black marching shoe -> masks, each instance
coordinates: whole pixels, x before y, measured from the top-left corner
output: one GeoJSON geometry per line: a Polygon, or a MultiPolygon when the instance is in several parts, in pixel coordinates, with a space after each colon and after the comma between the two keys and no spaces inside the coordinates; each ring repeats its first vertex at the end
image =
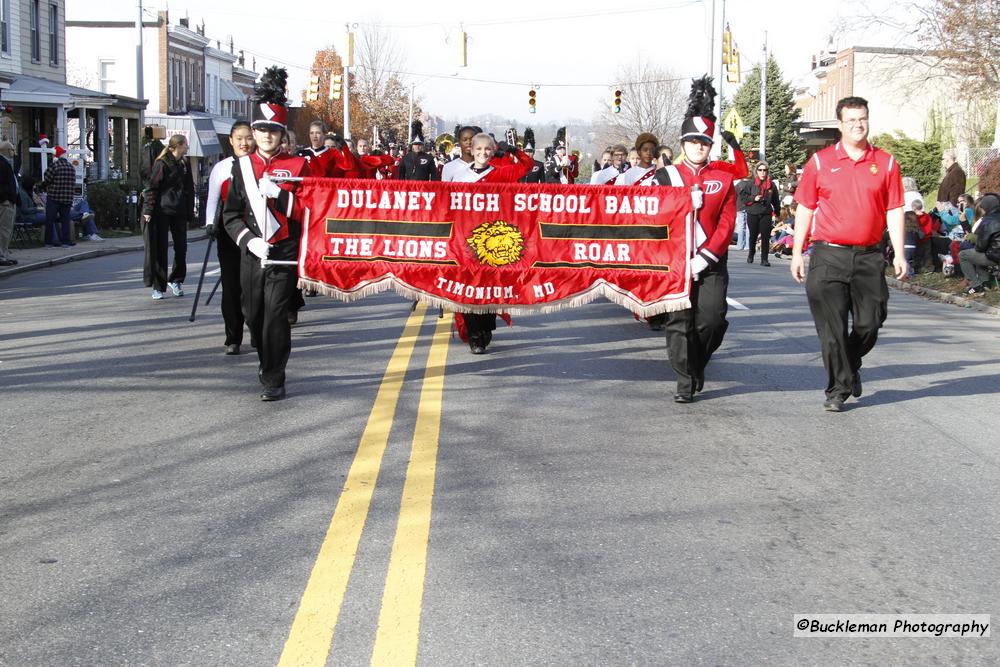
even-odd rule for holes
{"type": "Polygon", "coordinates": [[[702,392],[704,385],[704,376],[700,375],[694,379],[694,393],[696,394],[702,392]]]}
{"type": "Polygon", "coordinates": [[[265,387],[260,396],[260,401],[276,401],[284,399],[286,396],[286,391],[284,385],[277,387],[265,387]]]}
{"type": "Polygon", "coordinates": [[[297,324],[298,318],[298,311],[294,310],[289,310],[287,314],[287,318],[289,325],[293,325],[297,324]]]}
{"type": "Polygon", "coordinates": [[[470,337],[469,344],[472,354],[480,355],[485,353],[487,343],[479,335],[470,337]]]}
{"type": "Polygon", "coordinates": [[[673,397],[674,402],[684,404],[691,403],[695,400],[692,394],[679,393],[675,393],[673,397]]]}
{"type": "Polygon", "coordinates": [[[837,397],[826,399],[823,404],[823,410],[831,412],[843,412],[844,400],[837,397]]]}
{"type": "Polygon", "coordinates": [[[230,344],[226,346],[225,355],[240,355],[240,344],[234,343],[235,344],[230,344]]]}
{"type": "Polygon", "coordinates": [[[760,261],[761,266],[770,267],[770,263],[768,259],[768,255],[764,254],[761,259],[761,263],[760,261]]]}
{"type": "Polygon", "coordinates": [[[853,397],[858,398],[862,396],[863,391],[861,379],[860,375],[860,371],[855,371],[852,381],[851,394],[853,397]]]}
{"type": "Polygon", "coordinates": [[[749,264],[753,264],[754,262],[754,252],[749,252],[747,258],[747,263],[749,264]]]}

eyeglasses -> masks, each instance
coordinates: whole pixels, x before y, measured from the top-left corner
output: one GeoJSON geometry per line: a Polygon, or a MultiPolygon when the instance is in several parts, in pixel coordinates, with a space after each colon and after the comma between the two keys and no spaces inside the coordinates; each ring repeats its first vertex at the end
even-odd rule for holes
{"type": "Polygon", "coordinates": [[[851,127],[868,124],[869,120],[868,118],[861,118],[857,119],[850,119],[840,121],[846,126],[851,127]]]}

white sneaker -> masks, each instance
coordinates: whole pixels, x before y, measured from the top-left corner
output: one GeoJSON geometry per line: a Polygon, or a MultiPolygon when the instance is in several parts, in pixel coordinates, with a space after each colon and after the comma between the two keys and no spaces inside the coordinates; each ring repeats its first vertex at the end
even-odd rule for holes
{"type": "Polygon", "coordinates": [[[180,297],[184,295],[181,283],[168,282],[168,287],[172,293],[176,297],[180,297]]]}
{"type": "Polygon", "coordinates": [[[95,242],[102,242],[106,239],[104,239],[97,234],[95,233],[85,237],[88,241],[95,242]]]}
{"type": "Polygon", "coordinates": [[[160,291],[156,289],[152,289],[152,299],[157,300],[163,299],[164,295],[163,292],[160,291]]]}

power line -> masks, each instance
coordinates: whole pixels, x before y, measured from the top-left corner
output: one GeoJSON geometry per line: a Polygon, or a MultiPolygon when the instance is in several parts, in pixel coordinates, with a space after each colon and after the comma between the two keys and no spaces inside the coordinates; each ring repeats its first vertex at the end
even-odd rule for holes
{"type": "MultiPolygon", "coordinates": [[[[554,83],[495,80],[470,77],[462,77],[445,74],[432,74],[420,73],[397,70],[382,70],[386,73],[407,76],[430,78],[502,85],[539,88],[548,87],[579,88],[607,88],[616,85],[626,86],[633,85],[641,85],[676,82],[684,81],[693,78],[689,76],[620,82],[615,84],[605,82],[595,83],[554,83]]],[[[356,63],[355,68],[366,69],[372,69],[356,63]]]]}

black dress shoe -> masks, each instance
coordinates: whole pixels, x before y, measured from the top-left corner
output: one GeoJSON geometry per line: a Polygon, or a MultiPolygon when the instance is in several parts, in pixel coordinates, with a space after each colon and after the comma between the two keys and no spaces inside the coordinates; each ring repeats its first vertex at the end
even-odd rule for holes
{"type": "Polygon", "coordinates": [[[293,310],[289,310],[287,316],[288,324],[292,325],[296,324],[298,319],[298,311],[293,310]]]}
{"type": "Polygon", "coordinates": [[[839,398],[831,398],[826,400],[823,404],[823,410],[831,412],[843,412],[844,401],[839,398]]]}
{"type": "Polygon", "coordinates": [[[225,355],[240,355],[240,344],[228,344],[226,347],[225,355]]]}
{"type": "Polygon", "coordinates": [[[772,266],[771,265],[769,261],[766,258],[761,260],[761,266],[768,267],[772,266]]]}
{"type": "Polygon", "coordinates": [[[754,253],[749,253],[747,259],[747,263],[749,264],[753,264],[754,262],[754,253]]]}
{"type": "Polygon", "coordinates": [[[694,399],[692,394],[675,393],[673,397],[674,402],[683,404],[692,403],[694,399]]]}
{"type": "Polygon", "coordinates": [[[862,384],[860,376],[860,371],[855,371],[852,382],[851,395],[856,398],[861,397],[863,392],[862,384]]]}
{"type": "Polygon", "coordinates": [[[704,376],[700,376],[695,378],[694,385],[694,393],[699,393],[703,390],[704,384],[704,376]]]}
{"type": "Polygon", "coordinates": [[[283,385],[278,387],[265,387],[260,396],[260,400],[265,401],[275,401],[284,399],[286,396],[286,391],[283,385]]]}

